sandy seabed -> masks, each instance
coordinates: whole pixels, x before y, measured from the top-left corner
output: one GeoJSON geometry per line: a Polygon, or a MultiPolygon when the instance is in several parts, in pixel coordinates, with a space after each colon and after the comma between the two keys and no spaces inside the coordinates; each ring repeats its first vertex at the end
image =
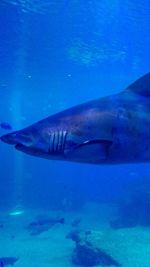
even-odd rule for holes
{"type": "Polygon", "coordinates": [[[143,229],[139,228],[116,230],[110,229],[108,221],[114,216],[115,212],[112,208],[105,205],[92,204],[88,203],[81,212],[73,212],[30,210],[26,210],[21,216],[9,216],[8,213],[1,213],[0,216],[1,221],[3,221],[4,227],[0,229],[0,257],[18,257],[19,259],[13,266],[20,267],[73,267],[72,260],[72,254],[76,244],[70,239],[65,238],[67,234],[74,229],[71,224],[74,219],[80,218],[82,219],[80,228],[83,230],[91,230],[99,236],[103,236],[104,240],[99,240],[100,248],[105,249],[111,254],[110,242],[112,242],[112,253],[117,253],[116,256],[121,262],[121,267],[150,267],[150,229],[148,228],[143,229]],[[31,236],[26,228],[29,223],[33,221],[36,216],[41,214],[47,214],[48,216],[55,217],[57,216],[64,217],[66,223],[62,224],[57,224],[47,231],[35,236],[31,236]],[[110,238],[106,233],[110,234],[110,238]],[[115,242],[119,242],[116,246],[115,242]],[[117,245],[119,249],[116,250],[117,245]]]}

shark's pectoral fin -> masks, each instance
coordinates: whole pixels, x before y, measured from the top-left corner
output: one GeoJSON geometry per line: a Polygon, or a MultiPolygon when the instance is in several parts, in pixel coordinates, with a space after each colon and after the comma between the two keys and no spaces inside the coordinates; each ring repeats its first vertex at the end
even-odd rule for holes
{"type": "Polygon", "coordinates": [[[143,96],[150,97],[150,73],[148,73],[146,74],[140,78],[130,85],[127,89],[129,91],[131,91],[135,93],[143,96]]]}
{"type": "Polygon", "coordinates": [[[112,144],[112,141],[108,140],[89,140],[87,141],[86,141],[81,144],[79,144],[76,146],[74,148],[71,152],[71,156],[78,159],[83,159],[86,161],[91,160],[91,158],[93,162],[102,161],[107,159],[109,153],[109,149],[112,144]]]}

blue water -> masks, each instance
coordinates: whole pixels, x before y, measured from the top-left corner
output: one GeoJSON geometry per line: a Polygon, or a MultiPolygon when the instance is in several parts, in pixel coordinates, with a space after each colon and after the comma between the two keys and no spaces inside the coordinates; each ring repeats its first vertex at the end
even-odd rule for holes
{"type": "MultiPolygon", "coordinates": [[[[89,100],[119,92],[140,76],[150,71],[150,61],[149,57],[150,37],[149,31],[150,27],[150,6],[148,0],[131,1],[127,0],[85,0],[26,0],[0,0],[0,7],[0,122],[8,122],[16,130],[26,126],[59,111],[89,100]]],[[[22,154],[10,146],[0,143],[0,210],[10,210],[18,205],[24,209],[35,208],[70,211],[77,210],[89,202],[106,203],[113,203],[119,201],[120,197],[125,194],[124,187],[132,182],[149,176],[149,164],[109,166],[100,166],[45,160],[22,154]]],[[[6,133],[5,129],[0,129],[0,135],[6,133]]]]}

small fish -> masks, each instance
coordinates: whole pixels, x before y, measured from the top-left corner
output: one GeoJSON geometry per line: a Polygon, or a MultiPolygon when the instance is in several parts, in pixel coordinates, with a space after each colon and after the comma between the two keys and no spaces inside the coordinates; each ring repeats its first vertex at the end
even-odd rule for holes
{"type": "Polygon", "coordinates": [[[58,223],[63,224],[64,224],[64,218],[55,218],[45,217],[45,218],[41,216],[39,216],[27,226],[27,230],[28,230],[31,236],[36,235],[38,235],[43,232],[47,231],[53,226],[58,223]]]}
{"type": "Polygon", "coordinates": [[[17,262],[19,258],[13,257],[1,257],[0,260],[0,267],[4,267],[8,265],[13,265],[17,262]]]}
{"type": "Polygon", "coordinates": [[[1,128],[7,130],[12,130],[12,127],[9,123],[5,122],[1,122],[0,125],[1,128]]]}

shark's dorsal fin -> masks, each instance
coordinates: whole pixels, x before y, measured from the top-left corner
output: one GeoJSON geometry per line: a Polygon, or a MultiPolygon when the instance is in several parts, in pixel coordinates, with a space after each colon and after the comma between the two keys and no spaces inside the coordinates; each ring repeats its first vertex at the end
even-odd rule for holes
{"type": "Polygon", "coordinates": [[[132,91],[133,93],[148,97],[150,97],[150,72],[146,74],[131,84],[127,89],[128,91],[132,91]]]}

